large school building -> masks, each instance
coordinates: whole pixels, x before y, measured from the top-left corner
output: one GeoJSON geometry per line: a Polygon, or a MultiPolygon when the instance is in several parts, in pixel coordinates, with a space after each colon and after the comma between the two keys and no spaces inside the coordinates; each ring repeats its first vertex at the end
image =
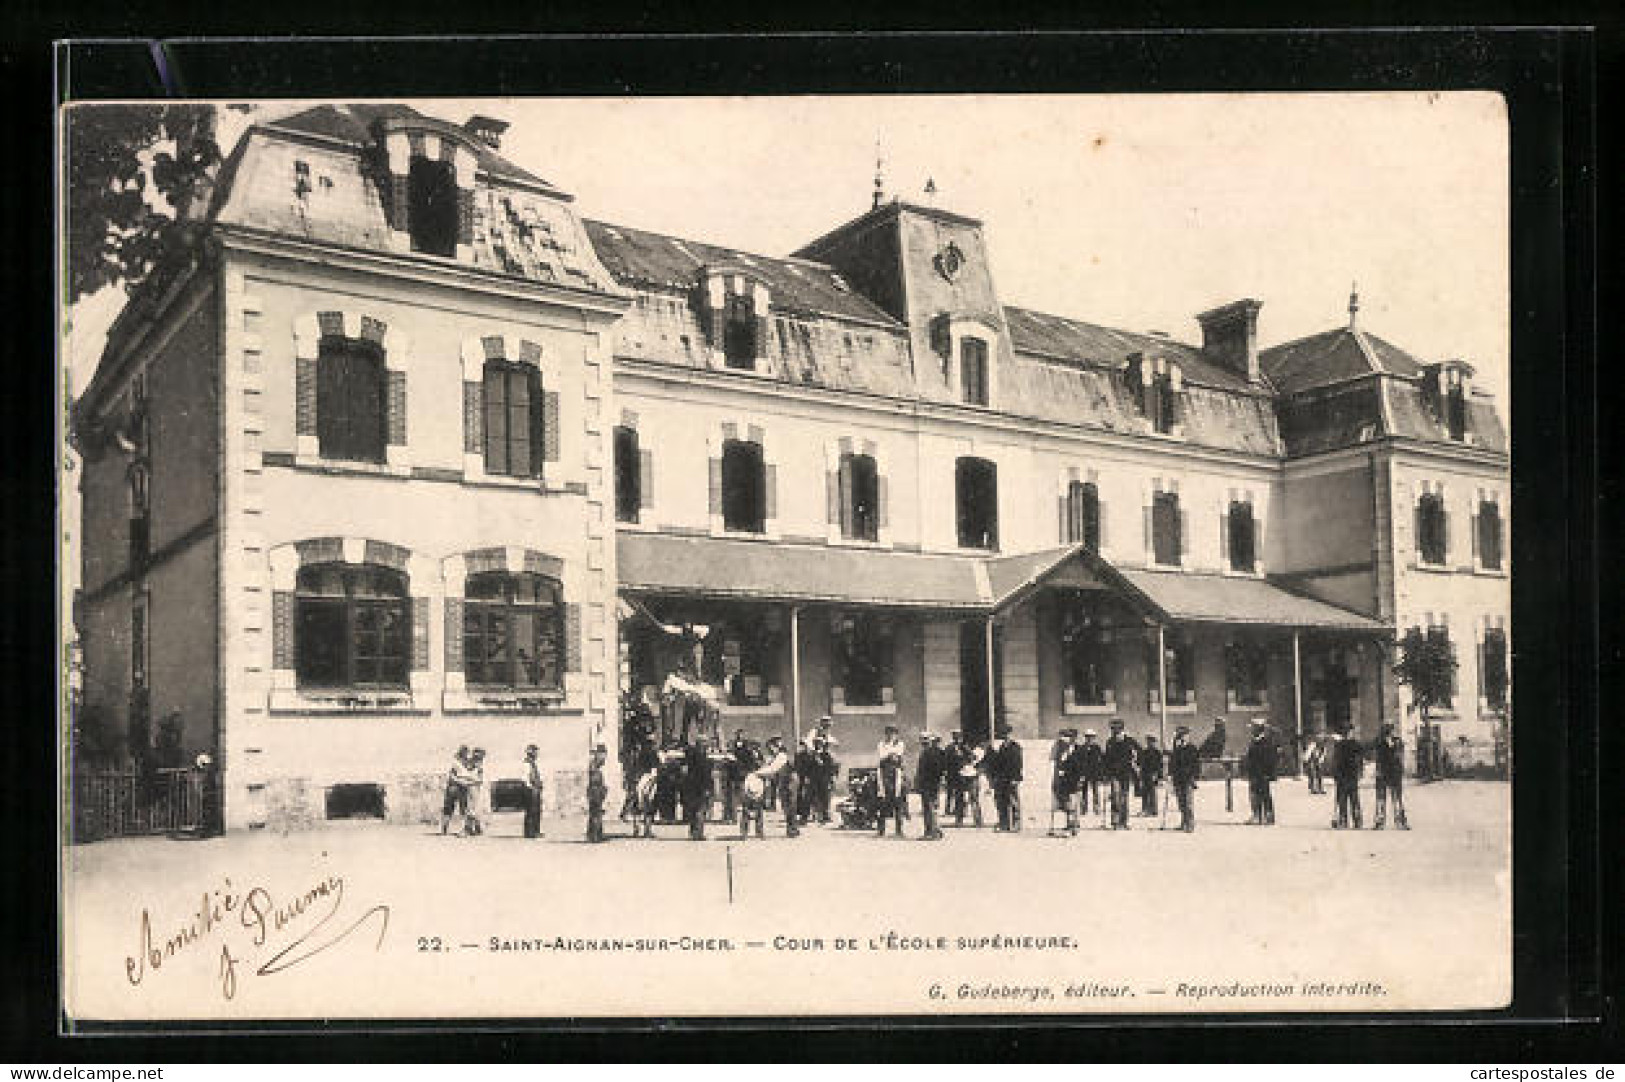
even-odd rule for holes
{"type": "Polygon", "coordinates": [[[501,124],[479,116],[459,125],[395,105],[322,106],[250,129],[220,171],[197,248],[127,306],[75,415],[82,477],[84,716],[127,747],[148,747],[164,724],[218,759],[227,827],[287,829],[364,813],[404,822],[437,815],[446,763],[459,744],[488,748],[492,777],[517,776],[523,747],[540,745],[555,809],[579,804],[589,744],[616,741],[620,694],[657,688],[678,668],[719,689],[723,729],[792,736],[831,714],[848,764],[861,763],[885,725],[985,736],[997,719],[1025,741],[1122,717],[1132,734],[1267,715],[1283,734],[1398,721],[1412,740],[1417,717],[1392,673],[1395,636],[1414,626],[1449,643],[1460,665],[1438,722],[1456,758],[1487,757],[1508,704],[1508,462],[1503,424],[1465,361],[1422,361],[1361,326],[1355,297],[1326,333],[1261,349],[1254,298],[1195,314],[1191,343],[1007,305],[994,288],[982,222],[940,209],[883,201],[785,257],[750,253],[579,217],[569,195],[500,156],[501,124]]]}

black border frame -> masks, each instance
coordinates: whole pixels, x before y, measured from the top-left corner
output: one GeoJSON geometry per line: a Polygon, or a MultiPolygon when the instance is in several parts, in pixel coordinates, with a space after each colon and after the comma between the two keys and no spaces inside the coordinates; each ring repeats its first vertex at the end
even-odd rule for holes
{"type": "MultiPolygon", "coordinates": [[[[569,1058],[945,1059],[1095,1057],[1118,1059],[1521,1059],[1533,1052],[1572,1059],[1618,1033],[1617,1009],[1602,978],[1603,902],[1619,897],[1618,864],[1601,862],[1601,770],[1618,762],[1618,733],[1597,726],[1598,598],[1599,573],[1618,574],[1599,563],[1597,499],[1618,490],[1599,481],[1596,278],[1598,39],[1582,29],[1452,29],[1372,30],[778,34],[774,36],[344,39],[133,42],[85,41],[51,51],[41,39],[6,71],[39,76],[6,118],[12,152],[34,170],[35,198],[6,224],[7,250],[30,249],[37,258],[7,260],[8,297],[28,297],[26,331],[8,336],[5,404],[6,494],[26,502],[38,533],[4,530],[3,572],[9,598],[2,635],[8,663],[22,670],[7,729],[13,784],[0,787],[5,821],[25,827],[3,895],[8,915],[1,964],[7,1057],[24,1052],[61,1061],[271,1059],[439,1061],[542,1053],[569,1058]],[[54,763],[54,595],[30,569],[54,563],[54,435],[47,403],[54,392],[55,325],[49,277],[53,105],[64,99],[216,98],[601,94],[1448,89],[1495,89],[1505,95],[1512,130],[1513,480],[1515,670],[1521,700],[1560,704],[1545,716],[1526,708],[1515,721],[1514,1006],[1508,1013],[1383,1015],[1230,1015],[1182,1018],[890,1018],[454,1023],[455,1039],[416,1023],[255,1023],[227,1043],[214,1038],[222,1026],[79,1027],[108,1037],[57,1038],[55,876],[54,791],[20,782],[54,763]]],[[[138,32],[127,13],[100,20],[113,33],[138,32]]],[[[1607,38],[1602,60],[1617,60],[1618,40],[1607,38]]],[[[46,39],[73,32],[40,23],[46,39]]]]}

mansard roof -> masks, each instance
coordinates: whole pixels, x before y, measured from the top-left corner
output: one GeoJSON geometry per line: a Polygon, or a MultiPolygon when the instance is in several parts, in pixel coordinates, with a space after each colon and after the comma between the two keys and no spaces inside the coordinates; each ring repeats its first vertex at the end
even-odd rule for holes
{"type": "MultiPolygon", "coordinates": [[[[278,120],[267,122],[266,126],[321,136],[363,147],[375,142],[374,125],[406,122],[425,129],[459,134],[467,138],[469,133],[446,121],[427,116],[406,105],[383,103],[379,104],[342,104],[317,106],[278,120]]],[[[505,159],[478,139],[469,138],[469,145],[475,150],[479,167],[491,177],[514,181],[548,190],[562,198],[570,198],[554,185],[505,159]]]]}
{"type": "Polygon", "coordinates": [[[1420,375],[1425,365],[1406,351],[1372,334],[1344,326],[1268,348],[1260,352],[1260,362],[1266,375],[1278,390],[1289,394],[1378,373],[1412,377],[1420,375]]]}
{"type": "Polygon", "coordinates": [[[583,221],[602,263],[621,285],[631,288],[681,292],[697,286],[702,267],[723,267],[758,278],[770,289],[772,309],[861,320],[901,329],[900,324],[870,300],[855,291],[827,264],[796,258],[772,257],[599,221],[583,221]]]}
{"type": "Polygon", "coordinates": [[[1163,336],[1110,328],[1066,317],[1006,305],[1004,309],[1013,345],[1017,351],[1036,354],[1071,362],[1120,368],[1128,355],[1136,353],[1161,356],[1180,364],[1184,380],[1219,389],[1258,392],[1263,390],[1252,385],[1243,377],[1209,360],[1198,347],[1163,336]]]}

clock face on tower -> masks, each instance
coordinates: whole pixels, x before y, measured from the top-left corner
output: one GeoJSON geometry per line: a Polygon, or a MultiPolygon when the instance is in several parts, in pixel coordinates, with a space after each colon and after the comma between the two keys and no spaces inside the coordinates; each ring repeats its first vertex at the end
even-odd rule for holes
{"type": "Polygon", "coordinates": [[[955,242],[949,241],[933,258],[933,264],[938,273],[947,281],[951,283],[963,267],[966,258],[955,242]]]}

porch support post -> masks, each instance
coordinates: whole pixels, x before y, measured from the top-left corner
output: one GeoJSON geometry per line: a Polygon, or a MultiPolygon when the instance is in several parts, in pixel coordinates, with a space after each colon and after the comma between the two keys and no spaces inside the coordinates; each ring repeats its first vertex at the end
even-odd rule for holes
{"type": "Polygon", "coordinates": [[[1295,628],[1292,635],[1293,653],[1293,680],[1295,727],[1296,736],[1295,747],[1295,758],[1298,772],[1302,773],[1302,764],[1304,729],[1302,708],[1300,631],[1295,628]]]}
{"type": "Polygon", "coordinates": [[[1163,748],[1167,749],[1167,689],[1165,630],[1164,625],[1159,623],[1157,629],[1158,674],[1159,684],[1159,742],[1163,748]]]}
{"type": "Polygon", "coordinates": [[[799,746],[801,731],[801,713],[799,700],[800,682],[799,639],[799,620],[800,606],[792,605],[789,609],[790,669],[789,705],[792,729],[791,752],[799,746]]]}
{"type": "Polygon", "coordinates": [[[988,738],[995,738],[999,722],[996,711],[997,695],[994,650],[994,617],[990,614],[986,619],[984,628],[985,638],[985,660],[989,725],[988,738]]]}

